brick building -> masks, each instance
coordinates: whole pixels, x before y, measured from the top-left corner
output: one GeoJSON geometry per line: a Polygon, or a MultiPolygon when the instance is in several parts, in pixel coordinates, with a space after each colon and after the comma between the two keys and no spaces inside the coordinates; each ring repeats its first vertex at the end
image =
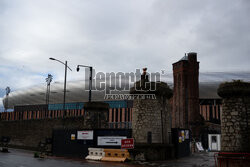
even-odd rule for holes
{"type": "Polygon", "coordinates": [[[199,112],[200,114],[199,107],[199,62],[197,62],[197,54],[192,52],[187,55],[186,55],[179,61],[173,64],[173,72],[174,86],[173,90],[174,94],[173,99],[172,122],[172,127],[177,128],[188,128],[192,129],[192,125],[194,125],[199,121],[200,117],[199,112]]]}

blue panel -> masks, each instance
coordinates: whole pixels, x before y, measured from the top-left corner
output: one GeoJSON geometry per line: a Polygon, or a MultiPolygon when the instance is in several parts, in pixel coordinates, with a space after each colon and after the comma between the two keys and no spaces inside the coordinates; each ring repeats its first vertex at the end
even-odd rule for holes
{"type": "Polygon", "coordinates": [[[125,101],[105,101],[105,103],[108,103],[110,108],[127,108],[127,102],[125,101]]]}
{"type": "MultiPolygon", "coordinates": [[[[66,103],[65,106],[66,109],[71,109],[69,110],[74,109],[83,109],[83,107],[84,103],[66,103]]],[[[48,110],[63,110],[63,104],[49,104],[48,106],[48,110]]]]}
{"type": "MultiPolygon", "coordinates": [[[[108,103],[110,108],[127,108],[127,102],[125,101],[105,101],[105,103],[108,103]]],[[[83,109],[84,105],[84,103],[83,102],[80,102],[76,103],[67,103],[65,104],[65,108],[70,110],[75,109],[83,109]]],[[[48,106],[48,110],[63,110],[63,104],[49,104],[48,106]]]]}

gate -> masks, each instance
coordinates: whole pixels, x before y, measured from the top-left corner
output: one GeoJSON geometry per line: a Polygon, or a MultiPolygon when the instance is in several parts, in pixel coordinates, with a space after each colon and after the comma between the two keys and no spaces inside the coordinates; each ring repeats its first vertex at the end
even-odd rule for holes
{"type": "Polygon", "coordinates": [[[53,138],[52,151],[53,155],[57,156],[74,157],[78,157],[85,158],[88,154],[88,149],[89,147],[102,148],[120,148],[119,142],[118,144],[117,141],[111,142],[107,142],[107,144],[102,145],[98,145],[98,141],[102,140],[103,141],[107,140],[112,137],[115,138],[124,138],[122,137],[131,138],[132,136],[132,130],[130,129],[96,129],[92,130],[86,129],[57,129],[53,130],[53,138]],[[93,136],[91,136],[85,139],[77,135],[79,131],[93,131],[93,136]]]}
{"type": "Polygon", "coordinates": [[[175,150],[175,157],[178,158],[179,158],[191,155],[190,154],[190,148],[191,134],[189,129],[172,128],[172,143],[174,144],[175,150]]]}

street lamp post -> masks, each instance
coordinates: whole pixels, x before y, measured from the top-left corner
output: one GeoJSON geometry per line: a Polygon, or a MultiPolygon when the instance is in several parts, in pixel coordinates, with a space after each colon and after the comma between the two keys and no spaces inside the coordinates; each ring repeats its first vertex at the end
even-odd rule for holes
{"type": "Polygon", "coordinates": [[[63,117],[65,114],[65,106],[66,92],[66,84],[67,72],[67,68],[69,68],[72,72],[72,69],[67,65],[67,61],[66,60],[64,64],[62,61],[61,61],[54,58],[50,58],[48,59],[57,61],[65,66],[65,70],[64,85],[64,93],[63,104],[63,108],[64,112],[63,117]]]}
{"type": "Polygon", "coordinates": [[[92,75],[93,67],[92,66],[78,65],[77,64],[77,69],[76,69],[78,73],[79,71],[81,66],[82,67],[86,67],[90,69],[89,82],[89,102],[91,102],[91,97],[92,83],[92,75]]]}

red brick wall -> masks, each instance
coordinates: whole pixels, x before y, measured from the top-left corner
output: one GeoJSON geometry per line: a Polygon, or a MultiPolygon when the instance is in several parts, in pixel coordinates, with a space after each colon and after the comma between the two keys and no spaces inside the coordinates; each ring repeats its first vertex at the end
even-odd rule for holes
{"type": "Polygon", "coordinates": [[[200,107],[200,113],[204,119],[206,121],[210,121],[214,119],[220,120],[222,118],[220,117],[222,109],[220,108],[222,107],[221,104],[209,104],[211,105],[205,104],[206,105],[201,104],[200,107]],[[211,116],[212,116],[210,119],[210,112],[211,112],[211,116]],[[210,110],[211,107],[211,111],[210,110]]]}
{"type": "Polygon", "coordinates": [[[173,101],[172,118],[172,127],[177,128],[190,128],[190,125],[194,122],[199,118],[199,78],[199,62],[197,62],[197,57],[196,53],[188,53],[188,57],[184,60],[181,60],[173,64],[174,89],[173,101]]]}

